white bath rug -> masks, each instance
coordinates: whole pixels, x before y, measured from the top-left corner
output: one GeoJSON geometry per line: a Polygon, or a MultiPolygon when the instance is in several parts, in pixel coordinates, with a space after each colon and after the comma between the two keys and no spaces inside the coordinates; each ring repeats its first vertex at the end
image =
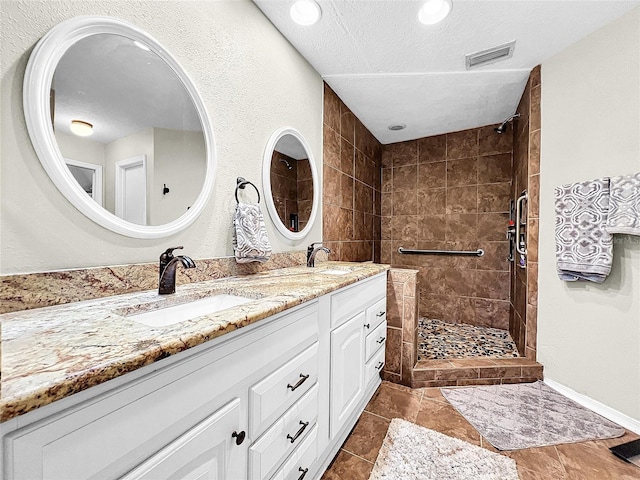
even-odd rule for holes
{"type": "Polygon", "coordinates": [[[370,480],[518,480],[516,465],[514,460],[460,440],[397,418],[392,420],[370,476],[370,480]]]}

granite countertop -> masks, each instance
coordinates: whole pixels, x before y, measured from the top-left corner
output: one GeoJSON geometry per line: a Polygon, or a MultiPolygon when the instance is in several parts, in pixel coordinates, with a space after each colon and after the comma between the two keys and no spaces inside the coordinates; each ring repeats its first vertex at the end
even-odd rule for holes
{"type": "Polygon", "coordinates": [[[388,269],[388,265],[366,263],[322,262],[313,270],[303,266],[272,270],[252,275],[232,277],[177,286],[176,294],[159,296],[156,290],[128,294],[0,315],[2,350],[0,405],[0,423],[10,419],[213,339],[388,269]],[[127,317],[133,313],[187,302],[218,293],[236,294],[256,300],[209,315],[163,327],[148,327],[127,317]],[[319,273],[327,269],[349,270],[345,275],[331,275],[319,273]]]}

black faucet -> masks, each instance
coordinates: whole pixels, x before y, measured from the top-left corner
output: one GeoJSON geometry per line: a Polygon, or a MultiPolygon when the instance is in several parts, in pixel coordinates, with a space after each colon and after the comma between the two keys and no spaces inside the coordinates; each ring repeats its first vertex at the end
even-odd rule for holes
{"type": "Polygon", "coordinates": [[[316,245],[321,245],[322,242],[311,243],[307,249],[307,267],[315,267],[315,257],[318,251],[325,251],[328,255],[332,251],[328,248],[323,246],[317,247],[313,247],[316,245]]]}
{"type": "Polygon", "coordinates": [[[182,249],[183,245],[177,247],[169,248],[160,256],[159,267],[159,287],[158,292],[160,295],[171,294],[175,293],[176,283],[176,269],[178,262],[181,262],[185,268],[195,268],[195,262],[189,257],[185,255],[174,256],[172,252],[176,249],[182,249]]]}

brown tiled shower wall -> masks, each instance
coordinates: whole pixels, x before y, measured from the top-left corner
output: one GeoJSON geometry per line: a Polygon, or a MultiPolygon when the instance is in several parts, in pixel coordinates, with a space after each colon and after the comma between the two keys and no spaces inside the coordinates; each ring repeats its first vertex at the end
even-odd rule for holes
{"type": "Polygon", "coordinates": [[[330,259],[348,261],[380,261],[380,208],[381,202],[380,181],[381,145],[330,88],[326,83],[324,89],[323,145],[324,149],[323,182],[323,244],[333,250],[330,259]]]}
{"type": "Polygon", "coordinates": [[[521,115],[514,123],[514,167],[513,196],[518,196],[524,189],[528,191],[529,199],[526,205],[527,223],[526,227],[527,249],[526,270],[515,265],[512,272],[511,285],[509,331],[517,346],[520,353],[530,359],[535,360],[536,356],[538,272],[539,187],[540,183],[540,133],[541,123],[540,110],[541,88],[541,74],[540,65],[532,70],[517,111],[521,115]]]}
{"type": "Polygon", "coordinates": [[[310,215],[312,204],[313,184],[311,171],[308,159],[297,160],[274,150],[271,163],[271,185],[272,195],[278,216],[284,225],[291,228],[290,219],[290,214],[298,214],[298,232],[306,226],[310,215]]]}
{"type": "Polygon", "coordinates": [[[509,324],[510,265],[507,260],[508,244],[505,237],[512,186],[512,130],[499,136],[494,130],[494,125],[383,146],[382,156],[382,250],[381,261],[394,267],[419,269],[419,315],[455,323],[463,323],[507,329],[509,324]],[[410,249],[474,250],[481,248],[486,252],[482,257],[415,255],[398,254],[398,247],[410,249]]]}

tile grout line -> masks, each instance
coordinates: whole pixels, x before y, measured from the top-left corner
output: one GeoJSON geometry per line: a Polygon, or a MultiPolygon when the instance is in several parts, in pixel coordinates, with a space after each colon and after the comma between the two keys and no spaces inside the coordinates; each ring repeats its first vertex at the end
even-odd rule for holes
{"type": "Polygon", "coordinates": [[[343,448],[341,448],[342,451],[357,458],[366,462],[369,464],[373,465],[374,463],[364,458],[349,451],[343,448]]]}

